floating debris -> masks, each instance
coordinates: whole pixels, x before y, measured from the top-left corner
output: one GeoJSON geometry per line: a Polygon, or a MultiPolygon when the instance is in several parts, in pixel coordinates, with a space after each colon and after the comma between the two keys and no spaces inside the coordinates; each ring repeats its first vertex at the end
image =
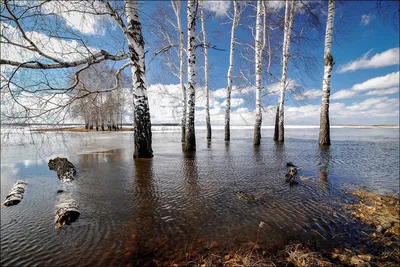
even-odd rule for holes
{"type": "Polygon", "coordinates": [[[290,185],[297,184],[298,184],[297,180],[298,168],[296,167],[291,167],[293,166],[289,167],[288,173],[285,174],[286,180],[284,181],[289,182],[290,185]]]}
{"type": "Polygon", "coordinates": [[[63,183],[68,182],[72,182],[70,181],[74,180],[74,176],[76,172],[74,165],[70,162],[69,162],[67,158],[62,158],[58,157],[54,159],[50,159],[48,165],[49,169],[52,170],[56,171],[58,177],[63,183]]]}
{"type": "Polygon", "coordinates": [[[237,191],[236,194],[239,199],[244,199],[244,200],[253,202],[257,201],[257,198],[250,194],[245,193],[242,191],[237,191]]]}
{"type": "Polygon", "coordinates": [[[25,192],[25,188],[27,184],[26,182],[22,181],[17,181],[10,192],[6,197],[4,203],[3,201],[3,205],[8,206],[10,206],[18,204],[22,200],[24,192],[25,192]]]}
{"type": "Polygon", "coordinates": [[[56,211],[55,221],[56,225],[55,228],[58,229],[66,225],[68,225],[77,220],[80,215],[79,208],[77,204],[72,200],[72,201],[61,203],[56,211]]]}

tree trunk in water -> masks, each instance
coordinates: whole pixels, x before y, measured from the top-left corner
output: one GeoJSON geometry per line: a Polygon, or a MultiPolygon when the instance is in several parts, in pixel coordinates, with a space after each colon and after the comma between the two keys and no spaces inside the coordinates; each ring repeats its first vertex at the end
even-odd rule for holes
{"type": "Polygon", "coordinates": [[[291,37],[291,32],[293,24],[294,19],[294,15],[296,0],[292,0],[292,5],[289,0],[286,0],[285,15],[284,40],[283,47],[282,72],[282,76],[280,84],[280,91],[278,103],[278,108],[277,113],[278,121],[275,125],[274,140],[275,140],[281,143],[284,142],[284,103],[285,93],[287,78],[288,60],[290,47],[291,37]]]}
{"type": "Polygon", "coordinates": [[[261,135],[262,114],[261,111],[261,77],[262,73],[261,71],[262,63],[261,58],[262,54],[261,31],[261,6],[262,4],[260,0],[257,3],[256,27],[255,46],[255,62],[256,84],[256,110],[255,118],[254,133],[253,144],[257,146],[260,145],[261,135]]]}
{"type": "Polygon", "coordinates": [[[232,81],[232,74],[234,62],[234,56],[235,38],[235,34],[239,21],[239,12],[237,4],[237,0],[233,0],[234,8],[234,15],[232,24],[231,35],[230,52],[230,56],[229,67],[227,77],[228,82],[227,93],[226,102],[225,123],[225,141],[230,141],[230,117],[231,103],[232,81]]]}
{"type": "Polygon", "coordinates": [[[207,136],[207,140],[211,140],[212,135],[210,118],[209,101],[209,89],[208,68],[208,48],[206,47],[207,43],[207,39],[205,26],[204,19],[204,11],[203,4],[204,0],[201,0],[201,8],[200,12],[201,16],[201,23],[203,40],[204,48],[204,62],[205,80],[206,100],[206,124],[207,136]]]}
{"type": "Polygon", "coordinates": [[[330,89],[331,77],[332,71],[334,63],[333,58],[331,53],[332,45],[332,37],[334,21],[335,7],[335,0],[329,0],[328,15],[327,21],[325,41],[324,56],[324,74],[323,81],[322,98],[320,118],[319,144],[327,146],[331,145],[330,138],[329,106],[330,89]]]}
{"type": "Polygon", "coordinates": [[[85,122],[85,129],[88,130],[89,128],[89,122],[85,122]]]}
{"type": "Polygon", "coordinates": [[[279,104],[277,107],[275,121],[274,127],[275,126],[274,130],[275,128],[274,133],[273,140],[277,141],[279,136],[279,130],[278,132],[279,122],[279,104]]]}
{"type": "Polygon", "coordinates": [[[175,1],[176,0],[171,0],[177,21],[177,28],[179,32],[179,75],[180,85],[182,92],[183,99],[182,112],[181,129],[182,133],[181,141],[185,143],[186,123],[187,104],[186,93],[186,88],[184,82],[184,33],[182,29],[180,14],[181,8],[181,0],[175,1]]]}
{"type": "Polygon", "coordinates": [[[122,115],[122,111],[120,114],[120,130],[122,130],[123,120],[122,115]]]}
{"type": "Polygon", "coordinates": [[[137,0],[125,0],[125,9],[127,18],[128,26],[127,34],[129,50],[131,54],[132,72],[132,77],[134,82],[133,86],[134,90],[134,118],[135,126],[134,141],[135,145],[134,156],[136,158],[153,158],[151,123],[145,79],[145,62],[144,43],[138,9],[137,0]]]}
{"type": "Polygon", "coordinates": [[[187,9],[187,18],[188,40],[187,46],[188,68],[188,77],[187,100],[187,110],[186,127],[185,142],[184,151],[196,151],[195,128],[195,76],[195,66],[196,56],[195,51],[196,39],[195,30],[196,24],[196,20],[197,0],[188,0],[187,9]]]}

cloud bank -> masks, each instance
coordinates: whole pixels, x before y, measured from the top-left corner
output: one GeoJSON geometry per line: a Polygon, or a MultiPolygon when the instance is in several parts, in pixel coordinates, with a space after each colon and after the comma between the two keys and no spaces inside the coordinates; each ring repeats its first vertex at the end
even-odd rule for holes
{"type": "Polygon", "coordinates": [[[339,66],[337,72],[339,73],[343,73],[351,71],[355,71],[361,69],[374,69],[388,66],[399,65],[400,61],[399,56],[400,58],[400,50],[398,47],[396,48],[389,49],[381,53],[378,53],[372,56],[371,55],[371,50],[366,53],[358,59],[350,62],[344,65],[339,66]]]}

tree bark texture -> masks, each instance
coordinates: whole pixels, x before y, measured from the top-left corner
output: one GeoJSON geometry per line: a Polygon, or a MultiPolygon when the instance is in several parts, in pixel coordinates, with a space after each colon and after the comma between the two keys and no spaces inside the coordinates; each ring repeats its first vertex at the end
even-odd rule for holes
{"type": "Polygon", "coordinates": [[[326,28],[325,45],[324,52],[324,74],[322,86],[322,98],[320,118],[319,145],[327,146],[331,145],[330,138],[329,106],[330,88],[331,80],[331,76],[334,63],[333,58],[331,53],[332,47],[332,37],[334,21],[335,7],[335,0],[329,0],[328,11],[327,23],[326,28]]]}
{"type": "Polygon", "coordinates": [[[125,9],[127,17],[128,27],[127,32],[128,42],[128,46],[131,54],[130,58],[132,65],[132,74],[134,93],[134,116],[135,128],[134,141],[135,145],[134,154],[134,158],[149,158],[153,157],[151,123],[145,76],[145,62],[144,43],[138,9],[137,0],[125,0],[125,9]]]}
{"type": "Polygon", "coordinates": [[[231,95],[233,83],[232,82],[232,74],[234,63],[235,36],[236,31],[239,21],[239,12],[238,7],[237,0],[233,0],[234,10],[234,14],[231,31],[230,55],[229,62],[229,67],[227,77],[228,84],[227,91],[226,101],[225,120],[225,141],[230,141],[230,122],[231,100],[231,95]]]}
{"type": "Polygon", "coordinates": [[[177,21],[177,28],[179,36],[179,76],[180,86],[182,91],[183,101],[182,105],[181,134],[182,136],[180,141],[185,142],[186,124],[187,101],[186,93],[186,89],[184,81],[184,33],[182,28],[181,17],[181,5],[182,1],[181,0],[175,1],[176,0],[171,0],[174,11],[177,21]]]}
{"type": "Polygon", "coordinates": [[[196,84],[195,77],[195,68],[196,56],[195,52],[196,44],[196,39],[195,30],[196,26],[197,0],[187,0],[187,20],[188,38],[187,47],[188,67],[188,71],[187,104],[186,129],[184,151],[196,151],[195,126],[195,88],[196,84]]]}
{"type": "Polygon", "coordinates": [[[262,58],[261,60],[262,53],[261,30],[262,32],[261,19],[261,12],[262,14],[261,8],[262,2],[259,0],[257,3],[256,27],[255,46],[255,70],[256,78],[255,82],[256,90],[256,99],[255,120],[254,131],[253,144],[257,146],[260,145],[261,135],[262,114],[261,109],[261,86],[262,70],[261,72],[262,64],[262,58]]]}
{"type": "Polygon", "coordinates": [[[202,33],[204,48],[204,67],[206,98],[206,124],[207,140],[211,140],[212,134],[210,118],[209,89],[209,85],[208,64],[208,56],[207,39],[207,35],[205,27],[204,15],[204,11],[203,4],[204,0],[201,0],[200,20],[201,20],[202,33]]]}
{"type": "Polygon", "coordinates": [[[294,18],[295,12],[295,8],[296,0],[286,0],[285,15],[284,38],[283,45],[282,68],[282,76],[280,84],[280,91],[278,103],[277,117],[277,122],[275,125],[274,140],[275,140],[281,143],[284,142],[284,104],[285,92],[287,84],[287,79],[288,63],[290,47],[291,39],[291,32],[293,25],[294,18]]]}

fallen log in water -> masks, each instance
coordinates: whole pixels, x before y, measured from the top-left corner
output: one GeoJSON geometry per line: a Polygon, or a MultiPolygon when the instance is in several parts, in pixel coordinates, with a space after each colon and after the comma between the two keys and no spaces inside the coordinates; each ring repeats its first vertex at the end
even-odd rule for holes
{"type": "Polygon", "coordinates": [[[76,172],[74,165],[65,158],[56,157],[55,159],[50,159],[48,165],[49,169],[52,170],[56,171],[58,177],[63,183],[68,182],[72,182],[70,181],[74,180],[74,176],[76,172]]]}
{"type": "Polygon", "coordinates": [[[26,182],[22,181],[17,181],[10,192],[6,197],[4,203],[3,201],[3,205],[8,206],[10,206],[18,204],[22,200],[24,192],[25,192],[25,188],[27,184],[26,182]]]}
{"type": "Polygon", "coordinates": [[[66,225],[68,225],[77,220],[80,215],[79,208],[77,204],[72,199],[57,205],[55,220],[56,225],[55,228],[58,229],[66,225]]]}
{"type": "Polygon", "coordinates": [[[284,181],[289,182],[290,185],[294,184],[298,184],[297,180],[298,168],[296,167],[292,167],[295,165],[291,164],[291,166],[289,165],[288,164],[289,168],[288,173],[285,174],[286,180],[284,181]]]}

